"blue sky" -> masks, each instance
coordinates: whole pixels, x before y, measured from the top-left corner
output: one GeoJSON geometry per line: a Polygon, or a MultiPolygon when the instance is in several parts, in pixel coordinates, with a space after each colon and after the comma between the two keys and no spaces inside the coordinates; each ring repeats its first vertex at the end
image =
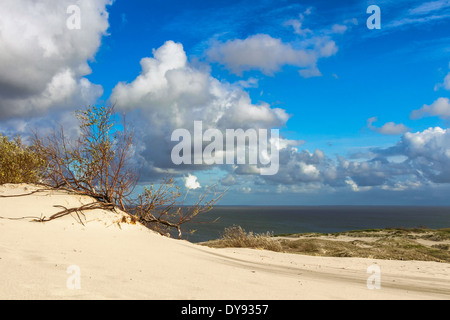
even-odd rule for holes
{"type": "MultiPolygon", "coordinates": [[[[229,81],[245,80],[253,77],[259,80],[258,87],[247,90],[255,102],[261,100],[282,107],[292,116],[285,131],[291,138],[306,140],[305,147],[328,149],[333,152],[342,152],[342,148],[330,148],[329,144],[346,139],[346,148],[366,146],[367,140],[378,146],[388,145],[396,141],[396,137],[381,137],[375,133],[364,129],[368,118],[378,116],[379,124],[392,121],[402,123],[418,130],[444,124],[438,119],[409,120],[409,112],[440,97],[440,92],[434,91],[435,84],[441,82],[447,70],[450,46],[449,19],[443,19],[433,23],[419,22],[386,30],[367,30],[366,21],[369,16],[365,10],[373,2],[349,1],[337,4],[329,1],[191,1],[187,3],[180,1],[117,1],[110,8],[110,36],[105,38],[92,66],[93,74],[88,77],[93,83],[101,83],[105,91],[103,97],[106,101],[118,81],[132,81],[140,71],[139,60],[169,40],[182,43],[190,59],[204,59],[204,52],[208,47],[208,42],[217,37],[226,40],[238,38],[243,39],[254,34],[266,33],[289,42],[301,41],[284,22],[294,19],[310,7],[313,13],[305,19],[305,27],[321,30],[354,18],[358,19],[358,24],[344,34],[333,37],[340,49],[336,55],[320,62],[321,77],[307,79],[299,77],[297,67],[284,66],[276,74],[267,76],[257,71],[249,71],[238,77],[219,65],[211,65],[215,77],[229,81]],[[114,64],[114,77],[110,75],[114,64]]],[[[395,6],[386,4],[387,10],[382,10],[383,25],[399,20],[410,10],[418,7],[422,3],[411,1],[395,6]]]]}
{"type": "Polygon", "coordinates": [[[158,181],[167,172],[178,177],[180,182],[189,175],[195,176],[202,187],[189,193],[194,198],[211,182],[230,190],[221,204],[288,204],[292,205],[373,204],[449,205],[450,161],[450,102],[450,1],[261,1],[183,1],[103,0],[46,1],[40,6],[22,1],[7,0],[0,5],[0,49],[0,114],[0,131],[8,134],[23,133],[32,126],[44,128],[55,121],[71,126],[70,114],[82,105],[116,103],[118,110],[126,112],[137,131],[137,153],[144,163],[142,184],[158,181]],[[200,120],[220,129],[240,127],[239,114],[255,116],[244,118],[248,127],[280,128],[284,140],[304,142],[290,145],[281,153],[281,170],[274,178],[245,173],[243,169],[226,166],[175,167],[170,160],[170,132],[178,126],[200,120]],[[81,9],[81,30],[66,30],[66,6],[76,3],[81,9]],[[371,16],[365,10],[374,3],[381,9],[381,30],[369,30],[365,22],[371,16]],[[160,71],[167,67],[176,74],[169,87],[163,87],[170,74],[160,71]],[[215,111],[221,115],[219,122],[210,120],[215,111]],[[182,110],[178,122],[173,119],[176,111],[182,110]]]}

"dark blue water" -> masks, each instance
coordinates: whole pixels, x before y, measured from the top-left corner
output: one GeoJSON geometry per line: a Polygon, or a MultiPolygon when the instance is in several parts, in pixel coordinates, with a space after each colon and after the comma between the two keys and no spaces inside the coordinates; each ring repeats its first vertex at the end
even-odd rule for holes
{"type": "Polygon", "coordinates": [[[294,207],[240,207],[223,206],[215,208],[201,217],[196,221],[210,221],[220,218],[217,223],[209,224],[202,224],[192,223],[185,225],[185,230],[197,230],[193,235],[185,233],[185,238],[193,242],[200,242],[220,238],[225,228],[238,224],[246,230],[259,233],[270,231],[276,234],[287,233],[302,233],[309,232],[330,233],[357,230],[402,227],[408,228],[419,227],[425,227],[436,229],[450,227],[450,207],[415,207],[391,206],[387,207],[381,206],[346,206],[294,207]]]}

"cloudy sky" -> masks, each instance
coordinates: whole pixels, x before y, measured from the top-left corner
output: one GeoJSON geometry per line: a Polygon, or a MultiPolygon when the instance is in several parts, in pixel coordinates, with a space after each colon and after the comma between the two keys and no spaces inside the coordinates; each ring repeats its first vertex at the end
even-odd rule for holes
{"type": "Polygon", "coordinates": [[[11,136],[18,133],[25,135],[33,129],[44,131],[60,122],[69,131],[74,128],[73,111],[89,105],[116,104],[117,111],[126,114],[135,131],[136,155],[142,164],[141,185],[157,182],[166,174],[174,175],[193,198],[211,183],[229,191],[221,204],[264,205],[352,205],[371,204],[450,205],[450,32],[450,1],[381,0],[377,1],[199,0],[184,1],[104,0],[1,0],[0,5],[0,132],[11,136]],[[280,171],[274,176],[262,176],[249,166],[215,165],[174,165],[171,159],[171,133],[178,128],[191,129],[196,120],[213,129],[279,129],[282,139],[280,145],[280,171]],[[375,3],[381,9],[381,29],[369,29],[367,8],[375,3]]]}

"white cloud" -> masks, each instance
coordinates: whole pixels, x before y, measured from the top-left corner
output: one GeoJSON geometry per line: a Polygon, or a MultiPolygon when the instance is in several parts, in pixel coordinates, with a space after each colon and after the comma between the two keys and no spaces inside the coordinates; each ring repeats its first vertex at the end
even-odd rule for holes
{"type": "Polygon", "coordinates": [[[333,33],[343,34],[344,33],[348,30],[348,27],[345,25],[336,24],[334,25],[333,25],[332,29],[333,33]]]}
{"type": "Polygon", "coordinates": [[[379,120],[376,116],[372,118],[368,119],[367,124],[368,127],[372,130],[381,134],[388,135],[400,135],[405,133],[409,131],[409,128],[407,127],[403,124],[396,124],[393,122],[389,122],[384,125],[381,127],[375,127],[374,128],[373,123],[379,120]]]}
{"type": "Polygon", "coordinates": [[[291,145],[287,145],[286,148],[280,149],[280,166],[278,174],[272,176],[264,177],[265,180],[274,183],[278,183],[287,185],[291,185],[314,182],[325,182],[331,174],[330,169],[332,165],[321,150],[317,150],[312,153],[306,150],[298,151],[299,150],[291,145]]]}
{"type": "Polygon", "coordinates": [[[201,186],[199,182],[196,180],[198,179],[196,176],[189,174],[188,177],[186,177],[184,178],[185,182],[185,187],[188,189],[195,190],[201,188],[201,186]]]}
{"type": "Polygon", "coordinates": [[[81,15],[81,30],[68,30],[66,22],[70,15],[66,13],[69,6],[74,4],[72,0],[29,1],[25,0],[3,0],[1,4],[0,19],[0,119],[41,114],[51,108],[75,107],[81,104],[92,103],[103,93],[102,87],[91,83],[84,77],[91,72],[88,61],[93,58],[101,43],[101,38],[109,27],[106,5],[111,4],[112,0],[83,0],[77,1],[81,15]]]}
{"type": "MultiPolygon", "coordinates": [[[[335,54],[338,50],[335,42],[327,38],[316,38],[307,42],[313,44],[312,48],[305,48],[295,49],[291,43],[284,43],[281,39],[277,39],[265,34],[257,34],[244,39],[229,40],[225,42],[214,42],[207,53],[210,60],[224,65],[235,74],[240,75],[245,71],[254,70],[259,70],[267,75],[271,75],[280,70],[285,65],[295,66],[304,69],[308,69],[317,70],[317,63],[320,58],[329,57],[335,54]]],[[[316,70],[315,75],[319,74],[316,70]]],[[[309,75],[314,74],[310,72],[309,75]]]]}
{"type": "Polygon", "coordinates": [[[438,127],[434,128],[430,128],[422,132],[412,133],[406,133],[398,147],[404,150],[404,154],[409,157],[410,161],[413,161],[413,165],[420,174],[434,182],[446,183],[450,182],[450,130],[438,127]]]}
{"type": "Polygon", "coordinates": [[[384,190],[411,190],[430,183],[450,183],[450,129],[444,129],[437,127],[420,132],[412,133],[408,132],[403,135],[397,144],[389,148],[383,149],[371,148],[369,160],[359,161],[352,161],[339,156],[337,163],[326,157],[323,152],[318,150],[312,154],[306,151],[298,152],[290,147],[280,152],[280,169],[277,175],[263,178],[268,182],[286,185],[301,185],[307,183],[319,183],[323,186],[328,185],[334,187],[350,186],[354,191],[365,191],[378,187],[384,190]]]}
{"type": "Polygon", "coordinates": [[[347,180],[346,178],[345,183],[351,187],[354,192],[359,192],[360,190],[357,184],[349,177],[347,177],[347,180]]]}
{"type": "Polygon", "coordinates": [[[190,63],[181,44],[169,41],[153,52],[153,56],[141,59],[142,72],[136,79],[129,83],[120,83],[114,88],[110,99],[112,103],[116,103],[118,110],[129,111],[129,117],[134,117],[136,132],[142,146],[142,156],[149,170],[168,169],[184,169],[174,166],[170,159],[171,150],[174,145],[170,140],[173,130],[182,128],[192,131],[195,120],[203,121],[203,130],[212,129],[218,129],[223,132],[227,129],[270,129],[284,126],[290,117],[283,109],[273,108],[268,104],[263,102],[253,104],[248,93],[244,91],[241,84],[232,84],[220,81],[211,75],[209,69],[190,63]]]}
{"type": "Polygon", "coordinates": [[[317,168],[313,165],[309,164],[301,163],[300,162],[299,167],[301,175],[305,177],[307,180],[311,180],[312,181],[317,180],[320,175],[320,173],[317,168]]]}
{"type": "MultiPolygon", "coordinates": [[[[385,149],[371,148],[368,153],[368,160],[353,161],[339,156],[335,162],[318,149],[313,154],[305,150],[299,152],[296,148],[288,146],[280,152],[280,169],[277,175],[263,177],[247,172],[246,183],[252,181],[256,185],[260,185],[269,190],[285,190],[291,192],[297,189],[304,193],[306,189],[313,187],[323,190],[337,191],[341,188],[350,188],[355,192],[400,191],[404,192],[424,190],[426,186],[450,183],[450,129],[444,129],[437,127],[414,133],[405,133],[397,144],[385,149]]],[[[234,171],[235,175],[242,172],[234,171]]]]}
{"type": "Polygon", "coordinates": [[[439,98],[434,102],[430,105],[424,105],[421,109],[413,111],[411,114],[411,118],[414,119],[418,119],[423,118],[429,116],[437,116],[443,119],[450,119],[450,100],[447,98],[439,98]]]}
{"type": "Polygon", "coordinates": [[[400,135],[410,130],[403,124],[396,124],[393,122],[388,122],[380,128],[377,129],[378,132],[382,134],[389,135],[400,135]]]}
{"type": "Polygon", "coordinates": [[[192,127],[194,120],[203,120],[206,125],[226,129],[248,127],[260,127],[264,128],[284,126],[289,117],[284,110],[277,108],[271,108],[267,103],[253,104],[248,94],[238,85],[234,85],[222,82],[212,77],[208,71],[192,66],[188,61],[182,45],[169,40],[161,47],[154,51],[154,58],[145,58],[141,60],[142,72],[132,83],[119,83],[113,90],[111,101],[116,102],[118,108],[125,110],[139,109],[143,114],[151,119],[154,125],[160,124],[172,128],[181,128],[192,127]]]}
{"type": "Polygon", "coordinates": [[[430,183],[450,183],[450,129],[434,128],[430,128],[421,132],[409,133],[405,133],[397,144],[389,148],[383,149],[371,149],[372,157],[369,161],[356,162],[350,161],[343,158],[339,158],[339,164],[336,169],[336,179],[334,182],[339,186],[339,179],[350,176],[359,188],[367,186],[381,186],[384,190],[416,189],[422,185],[426,185],[430,183]]]}
{"type": "MultiPolygon", "coordinates": [[[[138,110],[139,121],[136,130],[141,130],[142,156],[149,168],[155,172],[169,171],[173,173],[179,173],[186,169],[174,167],[170,162],[171,143],[168,139],[175,128],[185,128],[191,131],[194,120],[203,120],[204,128],[217,128],[221,130],[228,128],[268,128],[283,126],[289,118],[283,109],[273,109],[266,103],[253,104],[248,95],[239,84],[231,84],[220,81],[211,76],[209,69],[191,65],[187,58],[182,45],[171,41],[154,51],[154,58],[145,58],[141,61],[142,72],[132,83],[119,83],[114,90],[111,99],[117,102],[118,108],[125,110],[138,110]]],[[[350,161],[339,157],[337,163],[318,150],[312,153],[305,150],[299,151],[297,147],[302,141],[294,142],[280,139],[280,170],[275,176],[261,177],[254,166],[236,166],[225,169],[230,174],[222,181],[223,185],[235,185],[241,175],[257,184],[299,186],[310,185],[320,185],[332,188],[349,186],[356,191],[364,191],[375,188],[387,190],[403,190],[415,188],[426,181],[441,182],[450,181],[450,149],[449,134],[445,130],[438,128],[413,134],[405,133],[408,129],[403,125],[390,122],[379,128],[372,125],[377,119],[372,117],[368,122],[369,127],[383,134],[404,134],[398,144],[393,147],[382,150],[372,149],[370,160],[360,161],[350,161]]],[[[207,167],[198,166],[187,168],[191,170],[201,170],[207,167]]]]}
{"type": "Polygon", "coordinates": [[[405,145],[407,151],[409,156],[414,158],[418,156],[433,157],[439,154],[444,155],[444,159],[445,158],[450,160],[450,130],[438,127],[434,128],[430,128],[422,132],[412,133],[406,133],[403,138],[402,144],[405,145]]]}

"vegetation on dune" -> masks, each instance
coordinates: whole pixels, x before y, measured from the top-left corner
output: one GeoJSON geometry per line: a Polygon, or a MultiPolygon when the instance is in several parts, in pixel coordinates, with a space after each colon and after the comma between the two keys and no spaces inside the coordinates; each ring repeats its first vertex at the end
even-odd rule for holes
{"type": "Polygon", "coordinates": [[[403,229],[405,228],[354,231],[330,234],[319,234],[315,233],[288,235],[284,235],[260,234],[248,233],[239,226],[226,229],[223,235],[220,239],[203,243],[203,245],[216,248],[232,247],[237,248],[251,248],[316,256],[341,257],[352,257],[391,260],[409,260],[445,262],[450,263],[450,229],[433,230],[426,228],[403,229]]]}
{"type": "MultiPolygon", "coordinates": [[[[76,113],[79,124],[79,135],[68,137],[62,126],[45,136],[34,135],[30,145],[25,145],[20,137],[12,139],[0,134],[0,184],[10,184],[27,183],[38,184],[49,190],[60,189],[94,198],[97,202],[76,208],[64,208],[56,214],[48,218],[36,218],[37,221],[50,221],[66,215],[95,209],[122,210],[128,213],[132,222],[139,222],[163,235],[182,237],[183,225],[192,221],[210,210],[225,193],[216,193],[214,186],[207,187],[194,205],[184,206],[184,196],[172,177],[166,177],[158,185],[146,187],[141,194],[133,195],[139,180],[138,164],[135,157],[135,147],[133,143],[133,132],[125,121],[117,123],[118,118],[112,107],[92,107],[76,113]]],[[[203,244],[213,247],[221,247],[250,248],[320,256],[345,257],[357,257],[382,259],[437,261],[450,262],[450,229],[433,230],[425,228],[397,228],[353,231],[331,234],[299,234],[274,237],[272,233],[259,234],[246,231],[237,225],[224,230],[223,238],[203,244]]]]}
{"type": "Polygon", "coordinates": [[[259,234],[251,232],[246,232],[242,227],[238,226],[231,226],[233,227],[226,228],[222,237],[216,244],[215,247],[228,247],[243,248],[264,249],[279,252],[283,249],[279,241],[273,238],[273,234],[269,233],[265,233],[259,234]]]}
{"type": "Polygon", "coordinates": [[[143,193],[136,196],[134,192],[139,180],[138,163],[135,156],[134,136],[133,132],[125,121],[117,123],[118,116],[114,111],[114,106],[107,107],[91,107],[76,113],[79,125],[78,136],[68,136],[62,126],[45,136],[35,133],[30,147],[23,145],[20,139],[11,141],[0,135],[0,184],[11,183],[33,183],[42,185],[49,189],[60,189],[97,199],[95,203],[76,208],[66,208],[47,219],[37,218],[38,221],[50,221],[66,215],[95,209],[122,210],[129,213],[132,222],[138,221],[150,228],[164,235],[182,237],[182,225],[211,210],[213,206],[224,194],[216,192],[214,186],[207,187],[193,206],[184,206],[184,197],[171,176],[161,180],[158,187],[146,187],[143,193]]]}
{"type": "Polygon", "coordinates": [[[441,241],[450,240],[450,228],[438,229],[437,230],[424,227],[420,228],[396,228],[374,229],[359,230],[336,233],[321,234],[319,233],[290,234],[277,234],[276,237],[282,237],[299,238],[323,236],[336,237],[340,237],[345,236],[363,238],[365,237],[370,238],[383,238],[402,237],[414,240],[420,239],[434,241],[441,241]]]}
{"type": "Polygon", "coordinates": [[[19,136],[12,140],[0,133],[0,184],[35,183],[39,183],[42,179],[46,164],[44,158],[37,152],[33,146],[26,146],[19,136]]]}

